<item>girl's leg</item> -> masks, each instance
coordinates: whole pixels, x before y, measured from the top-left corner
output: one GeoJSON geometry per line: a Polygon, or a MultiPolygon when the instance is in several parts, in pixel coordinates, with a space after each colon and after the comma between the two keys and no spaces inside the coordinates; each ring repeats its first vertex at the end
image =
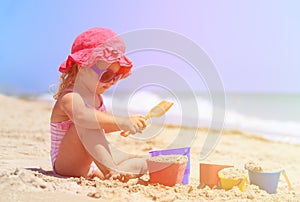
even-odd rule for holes
{"type": "Polygon", "coordinates": [[[146,162],[147,158],[145,157],[139,157],[135,158],[131,158],[124,161],[118,165],[118,169],[122,172],[128,173],[127,177],[132,178],[140,177],[141,176],[147,173],[147,164],[146,162]]]}
{"type": "Polygon", "coordinates": [[[93,177],[88,175],[90,170],[92,161],[94,161],[97,166],[100,170],[99,172],[95,172],[94,174],[101,179],[103,179],[112,173],[129,173],[128,177],[130,178],[137,177],[146,173],[147,171],[146,158],[138,158],[134,155],[126,155],[121,156],[118,160],[118,165],[114,162],[109,146],[104,134],[101,130],[92,130],[84,128],[77,126],[76,128],[73,124],[62,140],[57,158],[55,162],[55,169],[57,173],[62,175],[69,176],[74,176],[93,177]]]}
{"type": "Polygon", "coordinates": [[[136,155],[127,154],[115,148],[110,147],[105,137],[104,132],[97,130],[91,130],[83,128],[77,128],[80,132],[80,134],[89,134],[81,136],[81,140],[92,157],[96,164],[105,175],[118,175],[118,173],[122,175],[126,175],[127,178],[135,178],[141,176],[147,172],[147,166],[146,162],[147,156],[143,157],[136,155]]]}
{"type": "Polygon", "coordinates": [[[136,158],[148,158],[148,156],[146,155],[142,156],[142,155],[135,154],[131,154],[124,152],[113,146],[109,145],[109,148],[110,150],[115,163],[118,165],[125,161],[129,159],[136,158]]]}
{"type": "Polygon", "coordinates": [[[94,161],[99,168],[103,171],[104,175],[110,175],[110,174],[118,176],[118,173],[122,175],[126,175],[127,178],[135,178],[141,176],[147,172],[147,167],[146,160],[149,156],[140,157],[142,156],[136,155],[128,154],[121,151],[116,148],[110,146],[105,137],[104,132],[97,130],[91,130],[83,128],[77,128],[80,132],[80,134],[89,134],[81,136],[81,140],[91,155],[94,161]]]}
{"type": "Polygon", "coordinates": [[[141,155],[129,154],[125,152],[119,150],[118,148],[114,147],[110,147],[110,150],[112,154],[112,156],[115,162],[120,170],[126,172],[130,172],[133,174],[145,174],[147,171],[147,166],[146,161],[149,157],[149,155],[141,155]]]}
{"type": "Polygon", "coordinates": [[[64,137],[61,143],[58,155],[54,165],[56,173],[61,175],[68,176],[81,177],[79,176],[88,177],[92,177],[96,176],[100,178],[100,179],[104,179],[104,176],[102,172],[96,169],[95,172],[91,172],[91,167],[92,159],[90,155],[86,150],[78,136],[76,128],[73,123],[68,131],[64,137]]]}
{"type": "Polygon", "coordinates": [[[114,173],[118,172],[117,164],[114,162],[107,140],[106,140],[104,132],[101,130],[95,130],[78,127],[77,128],[80,140],[91,157],[99,169],[101,170],[105,177],[109,177],[112,173],[114,173]]]}

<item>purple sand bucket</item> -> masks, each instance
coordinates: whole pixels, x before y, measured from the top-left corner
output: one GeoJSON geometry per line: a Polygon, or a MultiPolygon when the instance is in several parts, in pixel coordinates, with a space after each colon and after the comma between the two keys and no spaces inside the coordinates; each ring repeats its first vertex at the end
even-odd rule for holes
{"type": "Polygon", "coordinates": [[[190,172],[190,147],[186,147],[182,148],[178,148],[170,149],[160,150],[150,151],[149,153],[151,157],[157,156],[160,155],[186,155],[188,157],[188,161],[186,167],[182,181],[182,183],[183,185],[188,184],[189,180],[190,172]]]}
{"type": "Polygon", "coordinates": [[[259,188],[264,190],[268,192],[270,194],[275,194],[277,189],[279,178],[282,171],[282,170],[270,172],[259,172],[251,171],[249,168],[248,171],[250,184],[253,184],[259,186],[259,188]]]}

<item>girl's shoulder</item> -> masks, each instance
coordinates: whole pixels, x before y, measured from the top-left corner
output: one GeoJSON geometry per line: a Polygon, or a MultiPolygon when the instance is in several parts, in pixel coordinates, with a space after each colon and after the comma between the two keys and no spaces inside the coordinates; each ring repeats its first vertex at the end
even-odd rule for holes
{"type": "Polygon", "coordinates": [[[68,94],[63,94],[58,97],[53,107],[51,115],[51,122],[61,122],[69,119],[67,114],[65,111],[66,108],[71,108],[72,104],[72,97],[71,93],[66,93],[68,94]]]}
{"type": "Polygon", "coordinates": [[[59,98],[60,99],[65,98],[63,97],[67,97],[71,95],[73,96],[73,95],[77,94],[74,90],[73,88],[67,88],[65,89],[64,89],[59,98]]]}
{"type": "Polygon", "coordinates": [[[81,101],[82,99],[82,98],[79,93],[77,93],[73,91],[64,91],[61,95],[57,100],[58,103],[72,102],[74,99],[78,99],[78,97],[81,101]]]}
{"type": "Polygon", "coordinates": [[[61,109],[64,104],[64,106],[68,105],[72,105],[74,99],[78,100],[78,99],[82,100],[81,96],[77,93],[75,92],[71,89],[72,90],[64,90],[62,94],[60,95],[56,101],[56,103],[61,109]]]}
{"type": "Polygon", "coordinates": [[[51,118],[51,122],[59,122],[70,119],[68,116],[68,114],[72,114],[74,102],[74,100],[79,100],[79,102],[77,101],[75,102],[77,107],[78,106],[81,109],[84,105],[82,101],[82,99],[78,93],[73,92],[69,91],[71,92],[65,92],[59,96],[53,108],[51,118]]]}

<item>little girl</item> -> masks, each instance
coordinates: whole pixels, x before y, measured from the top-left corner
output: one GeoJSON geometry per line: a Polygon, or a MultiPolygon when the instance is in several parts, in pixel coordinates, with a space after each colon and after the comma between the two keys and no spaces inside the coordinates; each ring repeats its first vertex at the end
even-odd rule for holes
{"type": "Polygon", "coordinates": [[[56,102],[53,108],[51,118],[51,159],[54,172],[64,176],[68,176],[92,178],[96,176],[102,179],[112,178],[126,181],[131,178],[141,176],[147,172],[146,159],[131,155],[118,156],[114,159],[112,153],[104,134],[115,131],[127,131],[133,134],[140,132],[146,127],[146,122],[143,116],[137,115],[126,117],[119,117],[106,113],[101,94],[118,81],[127,77],[130,73],[132,65],[131,61],[124,56],[125,48],[124,43],[116,33],[106,28],[96,27],[87,30],[76,37],[72,46],[71,52],[66,61],[62,63],[59,69],[61,73],[61,81],[58,91],[54,96],[56,102]]]}

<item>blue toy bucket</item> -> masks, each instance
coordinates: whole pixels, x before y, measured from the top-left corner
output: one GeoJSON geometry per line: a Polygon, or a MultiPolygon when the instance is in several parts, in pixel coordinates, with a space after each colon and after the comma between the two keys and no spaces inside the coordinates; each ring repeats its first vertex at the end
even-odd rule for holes
{"type": "Polygon", "coordinates": [[[249,169],[248,170],[250,184],[253,184],[259,186],[259,188],[264,190],[268,192],[270,194],[275,194],[277,189],[279,178],[282,171],[282,170],[275,171],[271,172],[256,172],[249,169]]]}

